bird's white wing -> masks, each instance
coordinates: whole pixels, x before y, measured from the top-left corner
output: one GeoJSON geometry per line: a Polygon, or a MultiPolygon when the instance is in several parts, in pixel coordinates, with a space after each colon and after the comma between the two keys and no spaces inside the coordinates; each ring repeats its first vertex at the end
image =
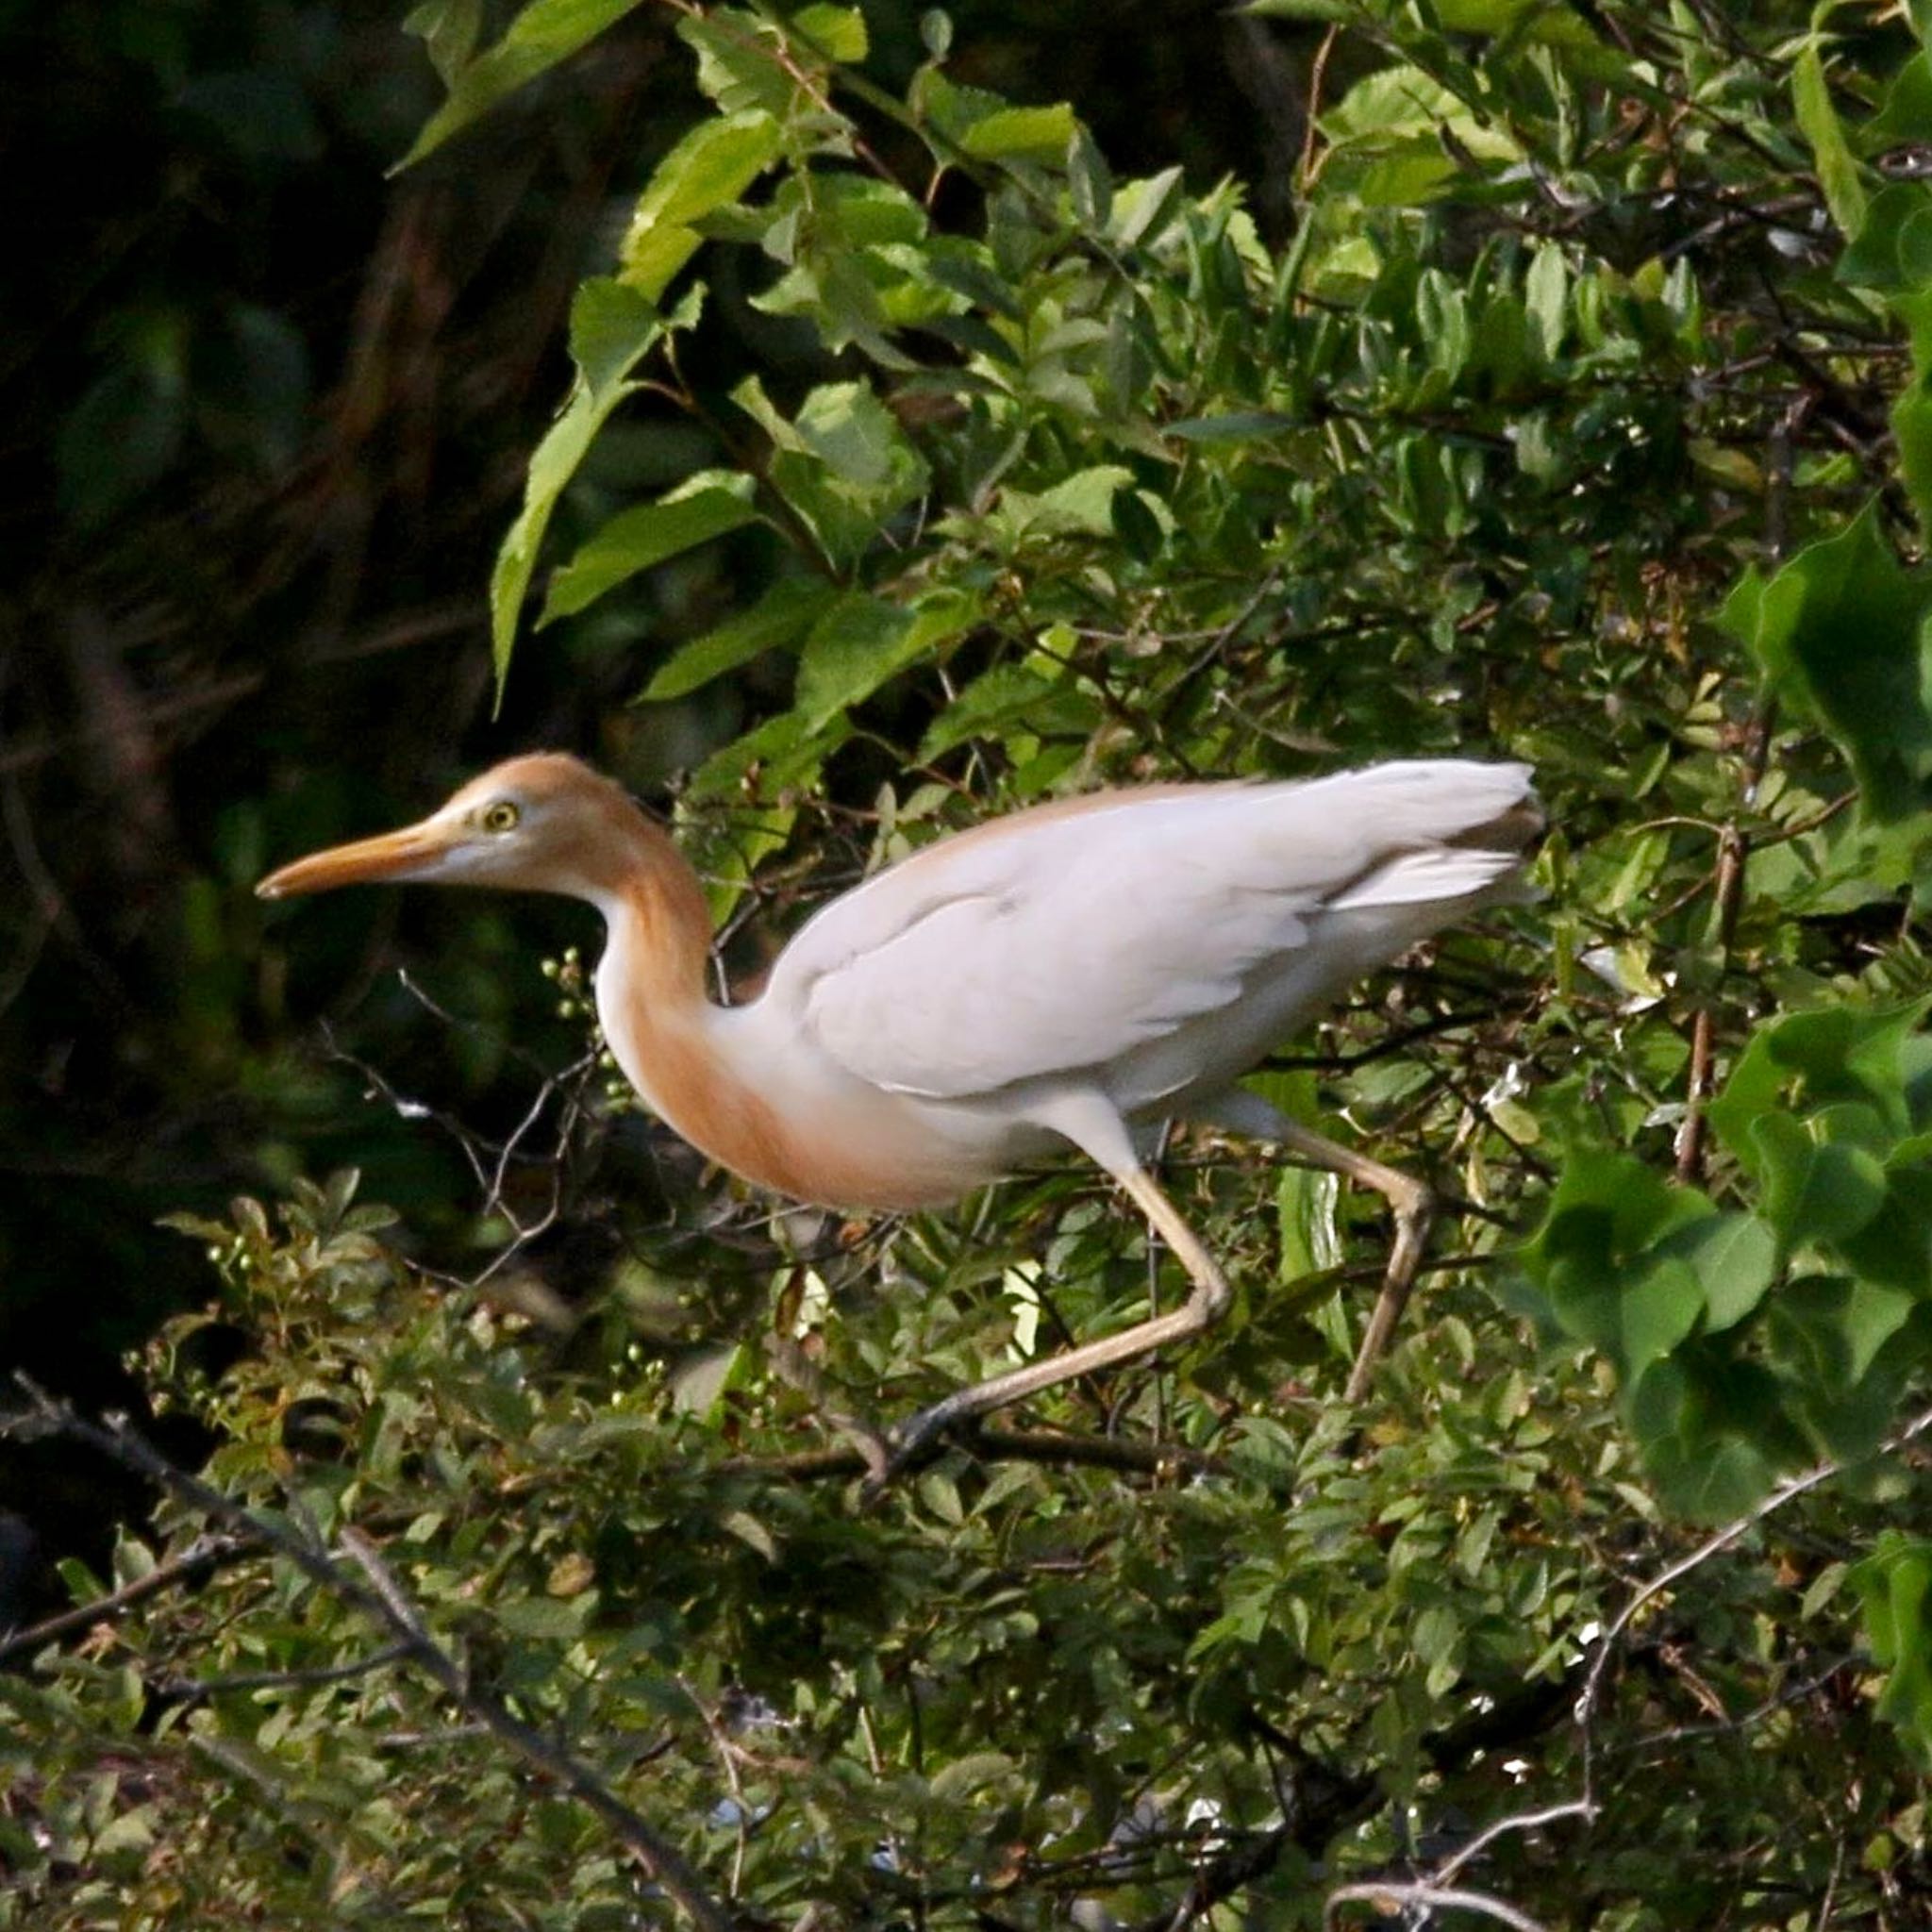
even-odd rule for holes
{"type": "MultiPolygon", "coordinates": [[[[910,1094],[956,1100],[1104,1063],[1237,1000],[1256,969],[1303,949],[1326,908],[1468,900],[1513,872],[1516,854],[1471,836],[1521,809],[1530,796],[1527,768],[1453,760],[1385,765],[1309,783],[1183,788],[1106,794],[1017,815],[934,845],[835,902],[806,925],[776,961],[763,996],[835,1059],[870,1084],[910,1094]]],[[[1405,916],[1387,958],[1415,937],[1413,913],[1405,916]]]]}

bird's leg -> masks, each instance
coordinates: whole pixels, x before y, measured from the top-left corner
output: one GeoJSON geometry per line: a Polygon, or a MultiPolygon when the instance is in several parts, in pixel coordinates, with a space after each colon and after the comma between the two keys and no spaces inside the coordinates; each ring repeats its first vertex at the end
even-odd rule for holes
{"type": "Polygon", "coordinates": [[[891,1431],[893,1451],[888,1474],[899,1472],[941,1432],[1079,1376],[1110,1369],[1202,1332],[1225,1314],[1232,1293],[1218,1264],[1158,1184],[1136,1158],[1127,1130],[1112,1108],[1096,1096],[1067,1096],[1043,1123],[1067,1135],[1108,1170],[1179,1258],[1193,1286],[1184,1305],[1109,1336],[994,1375],[931,1405],[891,1431]]]}
{"type": "Polygon", "coordinates": [[[1438,1208],[1434,1192],[1425,1183],[1307,1128],[1247,1090],[1236,1089],[1196,1110],[1198,1116],[1257,1139],[1272,1141],[1310,1163],[1381,1194],[1389,1202],[1394,1221],[1394,1238],[1378,1296],[1345,1386],[1345,1399],[1354,1403],[1366,1397],[1375,1363],[1384,1353],[1411,1291],[1438,1208]]]}

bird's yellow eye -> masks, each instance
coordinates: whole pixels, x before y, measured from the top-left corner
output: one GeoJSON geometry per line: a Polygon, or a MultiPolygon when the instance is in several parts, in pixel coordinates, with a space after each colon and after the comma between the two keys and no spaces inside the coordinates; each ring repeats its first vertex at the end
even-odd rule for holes
{"type": "Polygon", "coordinates": [[[520,821],[521,813],[516,804],[507,799],[493,802],[485,808],[480,816],[480,823],[484,830],[492,833],[506,833],[516,827],[520,821]]]}

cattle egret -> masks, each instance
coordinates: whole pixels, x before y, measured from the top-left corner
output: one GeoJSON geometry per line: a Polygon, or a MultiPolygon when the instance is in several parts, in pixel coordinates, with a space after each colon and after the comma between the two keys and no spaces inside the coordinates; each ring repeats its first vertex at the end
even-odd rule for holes
{"type": "Polygon", "coordinates": [[[1135,1141],[1166,1119],[1200,1120],[1268,1141],[1385,1195],[1396,1224],[1385,1281],[1348,1385],[1357,1398],[1407,1296],[1427,1237],[1432,1197],[1419,1181],[1317,1135],[1236,1083],[1272,1048],[1363,975],[1478,907],[1521,894],[1523,853],[1542,824],[1525,765],[1458,760],[1394,761],[1314,781],[1173,785],[1096,793],[1039,806],[929,844],[824,907],[785,947],[755,999],[725,1008],[707,997],[710,924],[698,876],[621,787],[566,755],[516,757],[475,779],[421,824],[304,858],[272,874],[256,890],[271,899],[380,879],[491,886],[564,893],[595,906],[608,928],[594,991],[604,1037],[646,1106],[707,1157],[776,1194],[840,1208],[907,1209],[941,1205],[1069,1141],[1109,1174],[1179,1257],[1193,1286],[1186,1304],[1112,1335],[991,1376],[923,1410],[891,1434],[894,1467],[947,1427],[1200,1333],[1231,1299],[1223,1272],[1142,1162],[1135,1141]]]}

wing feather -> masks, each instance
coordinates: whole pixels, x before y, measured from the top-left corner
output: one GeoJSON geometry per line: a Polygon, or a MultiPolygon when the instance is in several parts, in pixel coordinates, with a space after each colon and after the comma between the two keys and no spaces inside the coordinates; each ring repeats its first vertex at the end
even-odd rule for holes
{"type": "Polygon", "coordinates": [[[763,995],[853,1074],[891,1091],[954,1100],[1105,1064],[1240,1000],[1257,974],[1305,951],[1329,908],[1348,908],[1357,930],[1364,908],[1404,907],[1388,958],[1416,936],[1416,908],[1441,899],[1446,918],[1513,874],[1528,818],[1498,847],[1473,836],[1522,810],[1530,795],[1526,767],[1444,760],[1391,764],[1307,783],[1176,788],[1151,794],[1113,793],[1021,814],[927,848],[824,908],[779,957],[763,995]]]}

